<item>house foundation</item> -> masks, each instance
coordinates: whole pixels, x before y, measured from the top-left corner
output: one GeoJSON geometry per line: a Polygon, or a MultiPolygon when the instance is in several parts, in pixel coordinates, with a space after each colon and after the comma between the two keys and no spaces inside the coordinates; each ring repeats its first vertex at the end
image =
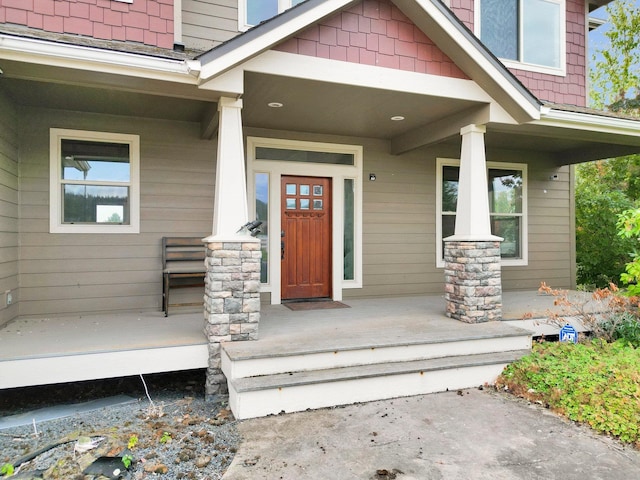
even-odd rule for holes
{"type": "Polygon", "coordinates": [[[249,237],[238,241],[206,243],[206,267],[204,305],[204,332],[208,340],[209,358],[205,391],[206,397],[211,399],[218,395],[227,393],[226,379],[221,370],[221,342],[251,340],[257,340],[260,315],[260,269],[261,253],[259,240],[249,237]]]}
{"type": "Polygon", "coordinates": [[[445,284],[446,316],[468,323],[477,323],[502,319],[502,301],[500,241],[445,241],[445,284]]]}

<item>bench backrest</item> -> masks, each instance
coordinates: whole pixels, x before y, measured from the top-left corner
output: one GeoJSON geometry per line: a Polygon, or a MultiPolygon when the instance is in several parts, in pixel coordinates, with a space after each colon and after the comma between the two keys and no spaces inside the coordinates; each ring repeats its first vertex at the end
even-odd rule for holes
{"type": "Polygon", "coordinates": [[[204,262],[206,254],[205,246],[200,237],[162,237],[163,263],[163,269],[166,269],[168,263],[179,262],[204,262]]]}

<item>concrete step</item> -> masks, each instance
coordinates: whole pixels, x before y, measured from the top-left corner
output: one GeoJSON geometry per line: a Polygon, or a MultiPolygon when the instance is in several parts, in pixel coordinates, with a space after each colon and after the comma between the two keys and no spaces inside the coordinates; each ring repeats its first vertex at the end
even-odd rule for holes
{"type": "Polygon", "coordinates": [[[321,342],[299,348],[295,344],[283,345],[267,352],[251,349],[255,344],[250,342],[226,343],[222,350],[222,370],[228,379],[235,379],[305,371],[322,370],[362,365],[381,364],[422,360],[447,357],[531,349],[531,334],[521,329],[511,328],[505,331],[488,335],[484,332],[473,333],[462,337],[457,333],[447,336],[440,335],[431,338],[399,339],[382,339],[375,343],[362,343],[355,339],[351,342],[335,345],[330,348],[321,342]]]}
{"type": "Polygon", "coordinates": [[[241,419],[340,405],[438,392],[448,390],[473,387],[493,382],[506,365],[529,353],[528,348],[504,352],[452,356],[418,360],[360,365],[309,371],[302,371],[228,380],[230,406],[236,418],[241,419]]]}

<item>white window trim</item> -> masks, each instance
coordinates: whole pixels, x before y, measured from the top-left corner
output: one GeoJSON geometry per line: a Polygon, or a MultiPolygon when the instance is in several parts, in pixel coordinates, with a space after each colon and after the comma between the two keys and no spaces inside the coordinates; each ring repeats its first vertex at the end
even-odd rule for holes
{"type": "MultiPolygon", "coordinates": [[[[499,59],[507,68],[516,69],[557,76],[566,76],[567,72],[566,45],[567,38],[566,33],[566,0],[552,0],[552,3],[558,3],[560,6],[560,54],[561,66],[557,68],[522,62],[510,59],[499,59]]],[[[481,13],[480,2],[483,0],[477,0],[474,9],[474,32],[477,38],[481,39],[481,13]]],[[[522,26],[518,24],[518,33],[522,36],[522,26]]],[[[522,9],[522,3],[519,1],[519,8],[522,9]]],[[[522,58],[522,51],[519,51],[519,57],[522,58]]],[[[520,48],[522,48],[522,42],[520,42],[520,48]]]]}
{"type": "Polygon", "coordinates": [[[133,0],[111,0],[114,1],[124,3],[126,3],[133,4],[133,0]]]}
{"type": "MultiPolygon", "coordinates": [[[[245,31],[253,27],[254,25],[249,24],[247,20],[247,0],[238,0],[238,19],[239,31],[245,31]]],[[[278,14],[279,14],[290,8],[291,8],[292,4],[291,0],[278,0],[278,14]]]]}
{"type": "Polygon", "coordinates": [[[140,229],[139,173],[140,163],[140,144],[138,135],[51,128],[50,135],[50,233],[95,233],[106,234],[139,233],[140,229]],[[68,139],[118,143],[125,143],[130,145],[130,170],[129,193],[130,210],[129,215],[130,223],[126,225],[102,224],[66,224],[62,222],[62,215],[61,180],[62,176],[61,153],[61,143],[62,139],[68,139]]]}
{"type": "Polygon", "coordinates": [[[268,283],[261,285],[261,291],[271,293],[271,304],[281,304],[280,244],[281,218],[281,176],[286,175],[313,176],[332,178],[333,199],[332,204],[332,300],[342,300],[342,289],[362,288],[363,281],[362,262],[362,228],[363,216],[362,199],[363,177],[362,171],[363,161],[363,146],[276,139],[272,138],[247,137],[247,184],[250,218],[255,218],[255,173],[269,173],[269,262],[268,283]],[[354,165],[337,165],[322,163],[309,163],[263,160],[256,160],[256,147],[284,148],[332,153],[354,154],[354,165]],[[344,179],[355,179],[354,212],[354,280],[344,280],[344,179]]]}
{"type": "MultiPolygon", "coordinates": [[[[501,266],[528,266],[528,260],[528,183],[527,164],[515,163],[491,162],[487,162],[487,169],[516,169],[522,171],[523,186],[522,189],[522,197],[521,245],[522,257],[517,259],[501,259],[501,266]]],[[[436,163],[436,267],[441,269],[445,267],[442,243],[442,172],[444,166],[452,166],[459,167],[460,163],[459,159],[444,158],[437,158],[436,163]]]]}

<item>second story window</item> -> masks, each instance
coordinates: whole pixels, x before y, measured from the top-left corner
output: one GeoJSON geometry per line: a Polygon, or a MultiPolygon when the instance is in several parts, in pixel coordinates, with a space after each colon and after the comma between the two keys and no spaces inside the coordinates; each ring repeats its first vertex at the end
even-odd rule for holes
{"type": "MultiPolygon", "coordinates": [[[[480,0],[479,16],[477,23],[481,40],[494,54],[502,60],[518,62],[536,68],[560,70],[564,69],[565,35],[565,0],[480,0]]],[[[521,69],[523,65],[506,65],[521,69]]]]}
{"type": "Polygon", "coordinates": [[[245,30],[273,17],[282,12],[304,1],[305,0],[240,0],[239,5],[239,21],[241,30],[245,30]]]}

